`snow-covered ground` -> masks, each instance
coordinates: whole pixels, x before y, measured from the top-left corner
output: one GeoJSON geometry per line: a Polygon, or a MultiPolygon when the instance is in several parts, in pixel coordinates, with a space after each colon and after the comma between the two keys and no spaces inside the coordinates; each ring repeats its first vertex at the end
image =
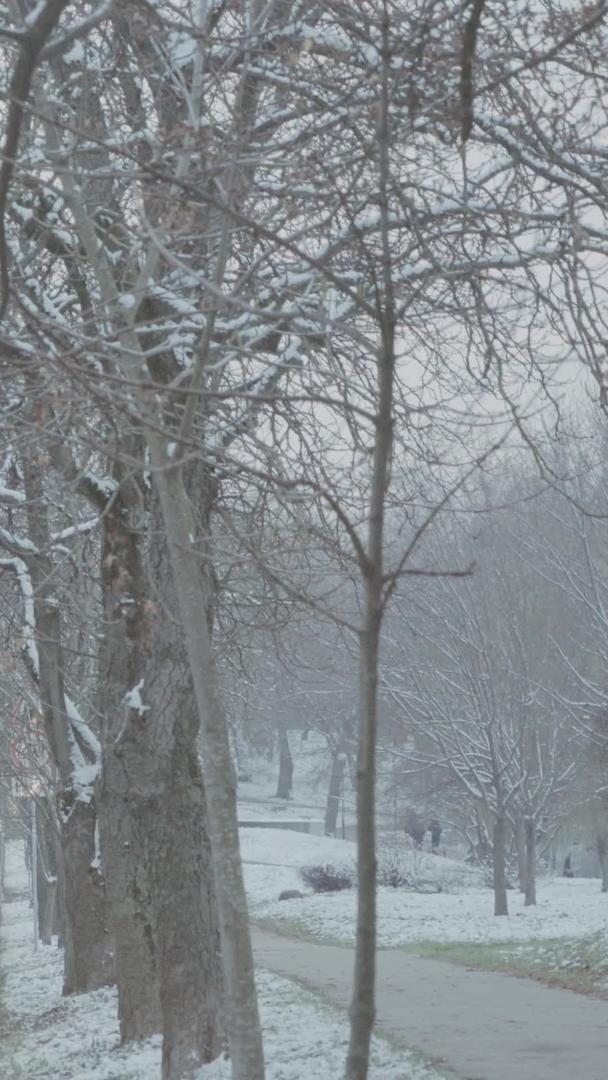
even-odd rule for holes
{"type": "MultiPolygon", "coordinates": [[[[115,990],[107,989],[66,999],[61,996],[61,953],[55,948],[32,949],[32,912],[26,899],[4,903],[0,928],[0,1022],[3,1038],[0,1050],[1,1080],[44,1080],[51,1077],[79,1080],[151,1080],[160,1076],[160,1036],[134,1048],[119,1048],[115,990]]],[[[598,880],[550,878],[539,881],[537,908],[523,908],[523,899],[515,890],[509,894],[511,916],[494,918],[491,889],[480,886],[474,872],[450,859],[404,852],[405,861],[419,881],[441,883],[442,891],[422,893],[383,887],[379,889],[379,945],[396,946],[425,941],[456,942],[525,941],[536,939],[574,938],[608,931],[608,896],[601,894],[598,880]]],[[[299,872],[302,866],[322,864],[353,865],[354,843],[279,829],[245,828],[240,831],[245,875],[253,917],[344,943],[353,941],[355,891],[314,895],[304,888],[299,872]],[[280,891],[293,888],[308,893],[301,899],[277,901],[280,891]]],[[[268,1063],[267,1080],[329,1080],[342,1072],[348,1031],[346,1015],[290,981],[261,970],[258,981],[268,1063]]],[[[415,1058],[379,1039],[375,1040],[371,1080],[437,1080],[438,1074],[415,1058]]],[[[8,847],[5,883],[10,893],[24,892],[26,885],[22,846],[13,843],[8,847]]],[[[200,1069],[200,1080],[228,1080],[231,1066],[225,1060],[200,1069]]]]}
{"type": "MultiPolygon", "coordinates": [[[[0,1077],[4,1080],[121,1080],[157,1080],[161,1073],[161,1036],[135,1047],[119,1048],[116,1012],[116,991],[111,988],[63,999],[61,992],[61,954],[56,947],[40,947],[35,953],[32,938],[32,912],[26,899],[3,904],[0,928],[0,1025],[3,1033],[0,1048],[0,1077]]],[[[258,983],[269,1080],[332,1080],[343,1072],[348,1032],[346,1015],[290,981],[266,972],[258,973],[258,983]]],[[[396,1050],[384,1040],[374,1039],[370,1080],[439,1080],[439,1073],[406,1052],[396,1050]]],[[[8,849],[6,887],[16,892],[25,889],[23,859],[20,845],[10,844],[8,849]]],[[[199,1070],[200,1080],[230,1080],[230,1064],[223,1059],[199,1070]]]]}
{"type": "MultiPolygon", "coordinates": [[[[294,760],[292,799],[287,800],[276,799],[278,760],[269,761],[263,756],[251,755],[243,766],[250,776],[251,780],[240,780],[238,784],[238,811],[240,820],[273,820],[277,819],[309,821],[322,833],[331,761],[326,741],[321,735],[311,732],[304,741],[297,732],[291,732],[290,738],[294,760]]],[[[345,776],[344,789],[344,821],[346,826],[353,828],[355,823],[355,799],[349,777],[345,776]]],[[[342,805],[340,811],[340,826],[342,822],[342,805]]]]}
{"type": "MultiPolygon", "coordinates": [[[[608,930],[608,895],[600,893],[600,881],[592,879],[543,878],[538,883],[538,902],[536,907],[524,908],[521,893],[509,891],[510,916],[497,918],[493,914],[493,897],[490,888],[466,884],[466,870],[450,860],[426,855],[417,856],[419,876],[426,880],[436,878],[442,885],[442,892],[420,893],[400,889],[380,888],[378,900],[378,943],[385,947],[409,944],[419,941],[465,942],[519,941],[581,936],[608,930]]],[[[307,893],[298,871],[299,867],[319,863],[341,865],[353,859],[354,843],[278,830],[242,829],[241,836],[246,884],[254,918],[270,920],[278,925],[293,924],[317,937],[350,943],[354,935],[355,897],[353,889],[338,893],[310,894],[301,899],[277,901],[281,890],[296,889],[307,893]]]]}

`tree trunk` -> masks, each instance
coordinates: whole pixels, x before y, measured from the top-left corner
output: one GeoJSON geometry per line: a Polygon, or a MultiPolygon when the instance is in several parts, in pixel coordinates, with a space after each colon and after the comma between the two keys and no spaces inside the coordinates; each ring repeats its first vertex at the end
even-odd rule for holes
{"type": "Polygon", "coordinates": [[[197,757],[198,722],[188,662],[181,633],[171,616],[173,585],[161,528],[152,528],[152,547],[144,554],[142,532],[127,525],[128,514],[118,506],[116,516],[109,514],[103,563],[107,629],[103,655],[106,723],[102,793],[102,847],[111,903],[119,989],[119,1012],[122,1040],[144,1038],[156,1031],[163,1031],[163,1080],[186,1080],[220,1051],[220,1012],[222,995],[214,887],[208,854],[205,796],[197,757]]]}
{"type": "Polygon", "coordinates": [[[341,797],[343,792],[345,757],[342,745],[338,743],[334,749],[326,804],[324,828],[326,836],[336,837],[337,825],[341,797]]]}
{"type": "Polygon", "coordinates": [[[525,840],[526,862],[525,891],[525,906],[532,906],[536,904],[536,826],[533,818],[527,817],[525,820],[525,840]]]}
{"type": "Polygon", "coordinates": [[[377,709],[378,657],[380,625],[380,612],[375,607],[371,589],[368,588],[368,613],[366,630],[361,635],[359,744],[357,770],[357,877],[358,883],[357,928],[353,990],[350,1012],[350,1039],[346,1071],[347,1080],[365,1080],[368,1071],[370,1043],[375,1014],[376,924],[376,872],[375,773],[377,709]]]}
{"type": "Polygon", "coordinates": [[[35,804],[38,856],[36,862],[38,882],[37,888],[38,900],[38,936],[43,945],[51,945],[55,916],[55,908],[57,889],[58,868],[55,863],[55,846],[53,840],[54,823],[50,815],[50,801],[37,798],[35,804]]]}
{"type": "MultiPolygon", "coordinates": [[[[0,902],[4,902],[4,887],[5,865],[5,838],[4,823],[0,814],[0,902]]],[[[2,811],[4,807],[0,806],[0,811],[2,811]]]]}
{"type": "MultiPolygon", "coordinates": [[[[57,943],[60,948],[65,949],[66,936],[65,883],[64,858],[62,848],[62,836],[56,832],[54,836],[55,848],[55,864],[58,869],[56,899],[54,913],[53,935],[57,937],[57,943]]],[[[113,955],[111,941],[107,941],[106,945],[108,957],[113,969],[113,955]]],[[[64,960],[64,984],[66,973],[66,964],[64,960]]],[[[68,992],[64,986],[64,993],[68,992]]]]}
{"type": "Polygon", "coordinates": [[[155,504],[153,515],[153,541],[149,562],[156,595],[163,606],[149,612],[143,696],[150,704],[145,716],[149,740],[153,740],[153,786],[159,794],[160,810],[154,817],[150,843],[153,919],[160,978],[160,998],[163,1027],[163,1080],[188,1080],[220,1053],[223,1033],[221,1019],[223,994],[215,886],[211,863],[205,792],[198,757],[199,720],[185,644],[175,611],[175,591],[167,544],[164,539],[159,505],[155,504]]]}
{"type": "MultiPolygon", "coordinates": [[[[49,557],[50,533],[41,466],[31,455],[23,460],[23,470],[29,536],[38,552],[28,563],[33,599],[36,655],[30,654],[30,665],[38,690],[47,739],[58,777],[58,819],[60,824],[62,856],[59,861],[62,892],[65,942],[64,961],[64,992],[88,991],[107,984],[111,979],[111,959],[106,931],[105,902],[102,885],[92,888],[90,869],[94,845],[72,843],[74,834],[80,834],[82,819],[91,823],[89,831],[92,838],[95,825],[95,807],[91,788],[85,791],[76,775],[75,752],[82,754],[70,726],[65,697],[61,613],[56,594],[56,572],[49,557]]],[[[35,419],[42,424],[44,418],[38,412],[35,419]]]]}
{"type": "Polygon", "coordinates": [[[359,637],[359,710],[357,773],[357,883],[358,887],[357,928],[352,999],[350,1011],[350,1036],[346,1067],[346,1080],[367,1080],[370,1044],[375,1014],[376,935],[376,838],[375,805],[380,631],[384,609],[391,591],[384,588],[386,498],[390,485],[390,466],[393,447],[393,404],[396,314],[392,272],[390,208],[390,151],[392,139],[390,128],[390,48],[388,38],[388,22],[383,21],[382,70],[377,112],[378,196],[381,225],[381,298],[377,308],[379,340],[375,372],[377,401],[365,551],[357,552],[365,590],[364,615],[359,637]]]}
{"type": "MultiPolygon", "coordinates": [[[[171,780],[168,786],[168,813],[159,817],[154,840],[156,856],[153,860],[153,904],[160,975],[160,996],[163,1026],[162,1080],[187,1080],[199,1074],[200,1066],[213,1060],[221,1052],[223,1025],[221,1020],[223,993],[215,889],[211,869],[211,856],[206,827],[206,809],[198,759],[189,739],[181,732],[177,737],[171,760],[171,780]],[[178,831],[182,834],[178,844],[175,837],[178,831]]],[[[190,694],[186,715],[191,719],[193,702],[190,694]]]]}
{"type": "Polygon", "coordinates": [[[282,720],[278,725],[279,761],[279,771],[276,798],[289,800],[292,796],[293,762],[286,727],[282,720]]]}
{"type": "Polygon", "coordinates": [[[110,925],[115,957],[118,994],[118,1016],[122,1042],[145,1039],[162,1030],[159,982],[151,909],[148,838],[150,830],[150,819],[159,809],[153,802],[147,802],[139,791],[139,781],[146,762],[145,746],[115,744],[104,741],[102,776],[99,791],[99,822],[103,872],[109,904],[110,925]]]}
{"type": "Polygon", "coordinates": [[[518,867],[518,872],[519,892],[526,894],[526,869],[527,865],[526,858],[526,841],[525,822],[523,816],[518,815],[516,821],[515,837],[516,843],[518,867]]]}
{"type": "Polygon", "coordinates": [[[65,909],[65,947],[64,994],[85,992],[115,982],[115,968],[112,944],[109,932],[105,884],[97,864],[95,834],[97,822],[96,807],[93,802],[76,801],[68,818],[64,821],[61,833],[62,865],[60,872],[63,886],[62,897],[65,909]]]}
{"type": "Polygon", "coordinates": [[[597,839],[597,849],[601,872],[601,892],[608,892],[608,833],[603,832],[598,834],[597,839]]]}
{"type": "Polygon", "coordinates": [[[504,814],[498,814],[495,820],[493,835],[493,881],[495,904],[495,916],[508,915],[508,909],[506,879],[506,840],[507,820],[504,814]]]}
{"type": "Polygon", "coordinates": [[[151,821],[158,808],[141,793],[141,783],[150,755],[144,716],[136,715],[132,723],[124,701],[128,693],[141,679],[143,632],[142,605],[146,597],[142,535],[128,525],[126,491],[105,516],[101,562],[101,578],[104,609],[104,628],[99,661],[100,695],[99,710],[103,718],[102,741],[102,771],[98,794],[100,839],[103,871],[109,902],[110,924],[115,956],[120,1034],[122,1042],[144,1039],[162,1030],[159,981],[151,912],[148,839],[151,821]]]}
{"type": "Polygon", "coordinates": [[[216,886],[224,978],[226,1019],[233,1080],[264,1080],[264,1066],[261,1033],[258,1014],[248,914],[240,858],[236,801],[236,784],[227,724],[221,702],[209,627],[212,592],[192,539],[197,533],[181,471],[171,467],[172,462],[165,452],[165,441],[151,428],[147,432],[156,487],[159,494],[171,561],[180,619],[186,643],[201,727],[201,741],[214,877],[216,886]]]}

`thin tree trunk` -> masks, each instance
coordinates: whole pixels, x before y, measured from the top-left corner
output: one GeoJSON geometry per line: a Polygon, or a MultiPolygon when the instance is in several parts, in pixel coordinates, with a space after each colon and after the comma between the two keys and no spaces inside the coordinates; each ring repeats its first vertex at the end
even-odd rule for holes
{"type": "MultiPolygon", "coordinates": [[[[65,875],[61,831],[57,828],[53,832],[54,850],[54,863],[57,868],[57,886],[54,912],[53,935],[57,937],[58,947],[65,948],[66,936],[65,883],[64,879],[65,875]]],[[[104,956],[104,963],[109,962],[113,966],[113,955],[111,942],[106,942],[107,956],[104,956]]],[[[72,992],[65,986],[66,966],[64,963],[64,993],[72,992]]]]}
{"type": "Polygon", "coordinates": [[[532,906],[536,904],[536,826],[533,818],[527,817],[525,820],[525,840],[526,862],[525,893],[525,906],[532,906]]]}
{"type": "Polygon", "coordinates": [[[293,768],[293,759],[291,753],[287,732],[284,722],[280,721],[278,725],[279,761],[279,772],[276,796],[277,798],[289,800],[292,796],[293,768]]]}
{"type": "Polygon", "coordinates": [[[525,822],[523,816],[518,815],[516,821],[515,837],[516,843],[518,867],[518,872],[519,892],[526,894],[526,874],[527,870],[526,853],[526,845],[525,822]]]}
{"type": "Polygon", "coordinates": [[[171,461],[164,452],[165,441],[150,429],[148,435],[156,487],[159,495],[169,549],[180,618],[188,653],[201,727],[201,740],[205,787],[207,795],[212,858],[217,897],[225,991],[226,1022],[232,1065],[233,1080],[264,1080],[264,1065],[247,906],[240,858],[236,804],[236,784],[227,724],[221,702],[209,626],[211,590],[191,540],[197,531],[191,516],[189,499],[183,484],[181,470],[171,468],[171,461]]]}
{"type": "Polygon", "coordinates": [[[324,827],[325,835],[335,837],[337,829],[338,816],[343,789],[345,756],[342,745],[338,743],[334,748],[326,805],[324,827]]]}
{"type": "Polygon", "coordinates": [[[608,892],[608,834],[603,832],[598,834],[597,839],[597,849],[601,872],[601,892],[608,892]]]}
{"type": "Polygon", "coordinates": [[[5,852],[6,848],[5,843],[5,837],[4,826],[1,814],[3,810],[3,805],[0,805],[0,902],[4,902],[4,886],[5,864],[5,852]]]}
{"type": "Polygon", "coordinates": [[[375,1016],[376,920],[376,855],[375,788],[378,664],[380,613],[374,600],[374,591],[368,587],[366,629],[361,635],[360,654],[360,695],[359,740],[357,771],[357,928],[353,990],[350,1011],[350,1038],[346,1070],[347,1080],[365,1080],[368,1071],[370,1042],[375,1016]]]}
{"type": "Polygon", "coordinates": [[[35,803],[36,823],[36,832],[38,848],[37,868],[38,876],[38,925],[40,942],[45,945],[52,945],[52,939],[57,888],[57,870],[54,857],[55,853],[52,834],[54,828],[54,824],[50,815],[49,801],[38,798],[35,803]]]}
{"type": "Polygon", "coordinates": [[[508,909],[506,879],[506,840],[507,820],[504,814],[497,814],[495,821],[493,835],[493,881],[495,904],[494,912],[496,916],[508,915],[508,909]]]}
{"type": "Polygon", "coordinates": [[[393,398],[395,355],[395,308],[390,240],[390,200],[389,193],[391,133],[390,128],[390,51],[386,11],[382,29],[382,76],[376,128],[379,184],[378,192],[381,218],[382,299],[378,307],[380,342],[376,360],[377,403],[369,504],[367,545],[365,553],[359,552],[359,561],[365,585],[364,615],[359,640],[359,692],[357,776],[356,795],[357,811],[358,905],[353,990],[350,1011],[350,1036],[346,1067],[346,1080],[367,1080],[370,1044],[375,1014],[376,918],[376,835],[375,812],[376,756],[380,630],[387,596],[384,591],[384,536],[386,497],[390,483],[390,465],[393,443],[393,398]]]}

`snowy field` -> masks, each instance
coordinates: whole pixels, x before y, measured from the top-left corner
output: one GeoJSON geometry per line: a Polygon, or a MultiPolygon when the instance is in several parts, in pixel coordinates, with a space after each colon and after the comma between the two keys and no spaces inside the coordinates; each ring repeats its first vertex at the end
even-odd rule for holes
{"type": "MultiPolygon", "coordinates": [[[[520,941],[582,936],[608,930],[608,894],[601,894],[599,881],[592,879],[545,878],[538,881],[537,907],[524,908],[522,895],[514,890],[509,892],[510,916],[497,918],[493,914],[493,896],[490,888],[466,884],[461,875],[462,867],[448,859],[424,855],[418,857],[418,872],[425,881],[434,876],[442,886],[442,891],[428,894],[380,887],[378,901],[378,943],[385,948],[423,941],[459,942],[520,941]]],[[[268,920],[286,927],[294,925],[314,936],[344,942],[352,942],[354,934],[355,897],[353,889],[338,893],[310,894],[301,899],[278,902],[277,897],[282,890],[295,889],[307,893],[298,872],[299,867],[319,863],[345,864],[353,860],[354,843],[277,830],[242,829],[241,836],[246,884],[254,918],[268,920]]]]}
{"type": "MultiPolygon", "coordinates": [[[[119,1048],[115,990],[107,989],[66,999],[61,996],[61,954],[54,948],[33,949],[31,908],[24,898],[3,905],[0,931],[1,1005],[0,1078],[6,1080],[156,1080],[160,1077],[160,1037],[134,1048],[119,1048]]],[[[524,909],[521,894],[510,891],[511,916],[495,919],[491,889],[479,885],[479,874],[449,860],[425,854],[410,855],[412,868],[421,882],[442,884],[442,891],[421,893],[384,887],[379,890],[379,944],[385,947],[423,942],[519,942],[578,937],[608,930],[608,896],[601,894],[598,880],[548,878],[539,882],[537,908],[524,909]]],[[[247,828],[240,830],[245,873],[253,918],[348,944],[353,938],[355,899],[353,890],[278,902],[278,894],[285,889],[305,890],[299,874],[300,867],[314,864],[353,865],[354,843],[277,829],[247,828]]],[[[258,980],[268,1066],[268,1080],[329,1080],[342,1074],[348,1031],[346,1015],[290,981],[261,970],[258,980]]],[[[438,1080],[439,1073],[417,1059],[376,1038],[370,1080],[438,1080]]],[[[21,847],[9,845],[5,881],[8,891],[25,891],[26,883],[21,847]]],[[[224,1060],[200,1069],[199,1080],[228,1080],[231,1066],[224,1060]]]]}
{"type": "MultiPolygon", "coordinates": [[[[106,989],[65,999],[61,995],[61,953],[55,948],[41,947],[34,953],[32,937],[32,914],[27,900],[3,904],[0,929],[0,967],[1,971],[0,1014],[2,1037],[0,1048],[0,1080],[158,1080],[161,1074],[161,1037],[129,1049],[119,1048],[115,990],[106,989]]],[[[346,1015],[290,981],[261,971],[258,980],[267,1062],[267,1080],[333,1080],[343,1072],[348,1031],[346,1015]]],[[[370,1080],[439,1080],[439,1073],[404,1051],[396,1051],[383,1040],[374,1039],[370,1080]]],[[[21,849],[11,844],[7,860],[6,886],[13,891],[25,889],[21,849]]],[[[230,1080],[230,1062],[218,1061],[199,1070],[200,1080],[230,1080]]]]}

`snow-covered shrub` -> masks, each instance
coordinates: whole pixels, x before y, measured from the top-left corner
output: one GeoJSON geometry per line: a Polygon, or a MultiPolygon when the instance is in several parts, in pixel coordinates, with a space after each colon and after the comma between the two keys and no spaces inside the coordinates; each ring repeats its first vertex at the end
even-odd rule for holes
{"type": "Polygon", "coordinates": [[[445,857],[417,850],[409,838],[400,833],[383,833],[378,838],[377,863],[377,881],[379,885],[425,892],[458,891],[473,884],[482,884],[482,876],[479,870],[445,857]]]}
{"type": "Polygon", "coordinates": [[[304,883],[316,893],[340,891],[352,888],[355,882],[355,868],[351,865],[334,866],[330,864],[320,864],[301,868],[300,875],[304,883]]]}
{"type": "Polygon", "coordinates": [[[415,848],[411,840],[400,834],[381,834],[378,839],[377,852],[377,884],[386,887],[417,889],[423,882],[423,875],[421,871],[421,859],[419,851],[415,848]]]}
{"type": "Polygon", "coordinates": [[[404,853],[393,847],[380,846],[378,851],[377,868],[377,884],[393,888],[404,888],[413,887],[413,871],[412,860],[404,858],[404,853]]]}
{"type": "Polygon", "coordinates": [[[393,888],[404,888],[413,887],[411,880],[402,868],[395,864],[390,865],[379,865],[377,872],[377,884],[380,885],[393,888]]]}

